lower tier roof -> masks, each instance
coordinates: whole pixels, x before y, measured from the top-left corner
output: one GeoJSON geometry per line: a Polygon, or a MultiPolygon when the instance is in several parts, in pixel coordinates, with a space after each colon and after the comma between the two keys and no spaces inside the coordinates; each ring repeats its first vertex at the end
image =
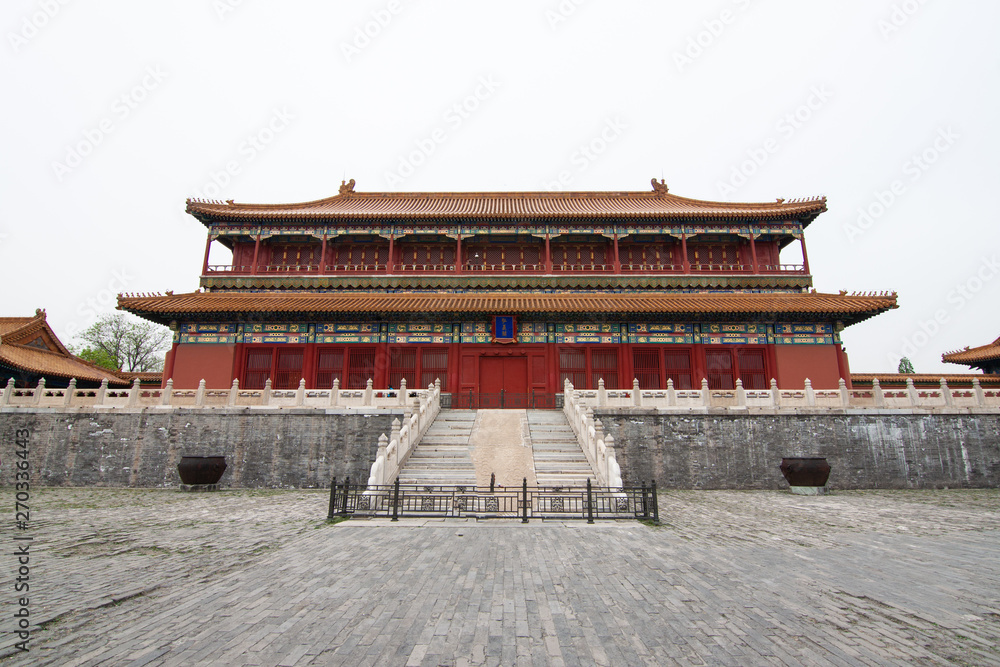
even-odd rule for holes
{"type": "Polygon", "coordinates": [[[824,316],[852,324],[897,307],[895,294],[755,293],[666,293],[662,292],[622,293],[451,293],[429,292],[405,293],[368,292],[257,292],[234,291],[155,295],[119,295],[117,307],[156,322],[166,323],[186,316],[203,320],[206,316],[239,318],[248,313],[271,313],[277,316],[317,316],[337,314],[361,314],[387,317],[426,314],[463,316],[504,314],[541,315],[580,314],[666,316],[722,315],[779,317],[800,316],[824,316]]]}

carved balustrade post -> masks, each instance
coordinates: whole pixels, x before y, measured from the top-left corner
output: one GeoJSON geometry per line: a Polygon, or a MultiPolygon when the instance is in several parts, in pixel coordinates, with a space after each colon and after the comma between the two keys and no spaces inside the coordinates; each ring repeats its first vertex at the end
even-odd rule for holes
{"type": "Polygon", "coordinates": [[[910,404],[915,407],[919,404],[919,396],[917,391],[914,385],[912,378],[907,378],[906,382],[907,392],[910,404]]]}
{"type": "Polygon", "coordinates": [[[306,382],[304,378],[301,378],[296,393],[296,397],[295,406],[304,406],[306,382]]]}
{"type": "Polygon", "coordinates": [[[711,405],[711,395],[708,383],[707,378],[703,378],[701,386],[701,397],[703,406],[708,407],[711,405]]]}
{"type": "Polygon", "coordinates": [[[673,381],[671,378],[668,378],[667,383],[667,392],[668,406],[673,407],[677,405],[677,396],[673,381]]]}
{"type": "Polygon", "coordinates": [[[262,405],[266,406],[270,404],[270,400],[272,391],[272,383],[269,377],[265,382],[264,388],[262,392],[262,405]]]}
{"type": "Polygon", "coordinates": [[[642,397],[640,385],[638,379],[634,377],[632,385],[632,405],[635,407],[642,407],[642,397]]]}
{"type": "Polygon", "coordinates": [[[607,394],[604,379],[600,377],[598,383],[597,395],[597,399],[598,407],[605,407],[607,404],[607,394]]]}
{"type": "Polygon", "coordinates": [[[366,388],[364,394],[364,406],[371,406],[374,404],[373,391],[373,381],[370,377],[366,383],[366,388]]]}
{"type": "Polygon", "coordinates": [[[736,391],[737,407],[746,407],[747,403],[746,393],[741,379],[738,378],[736,381],[736,391]]]}
{"type": "Polygon", "coordinates": [[[770,401],[772,406],[776,408],[780,407],[781,399],[780,395],[780,391],[778,388],[777,383],[775,378],[770,379],[770,401]]]}
{"type": "Polygon", "coordinates": [[[63,404],[66,408],[70,406],[74,397],[76,390],[77,382],[75,378],[72,378],[69,383],[65,393],[64,398],[63,404]]]}
{"type": "Polygon", "coordinates": [[[839,378],[839,389],[841,405],[844,407],[848,407],[850,403],[850,395],[844,378],[839,378]]]}
{"type": "Polygon", "coordinates": [[[2,396],[2,400],[0,400],[0,404],[5,406],[9,405],[14,392],[15,386],[15,382],[13,377],[9,378],[5,387],[2,396]]]}
{"type": "Polygon", "coordinates": [[[407,386],[405,378],[400,379],[400,385],[398,399],[399,405],[403,406],[407,406],[409,403],[407,393],[407,386]]]}
{"type": "Polygon", "coordinates": [[[875,407],[880,408],[884,407],[885,403],[884,394],[877,378],[873,378],[873,398],[875,403],[875,407]]]}
{"type": "Polygon", "coordinates": [[[198,407],[203,407],[205,403],[206,393],[206,383],[205,379],[201,379],[198,386],[196,393],[196,397],[195,404],[198,407]]]}
{"type": "Polygon", "coordinates": [[[172,400],[173,388],[173,381],[171,377],[166,383],[165,387],[161,396],[161,405],[171,405],[172,400]]]}
{"type": "Polygon", "coordinates": [[[944,402],[947,407],[954,407],[954,399],[951,391],[944,377],[940,378],[940,389],[944,402]]]}
{"type": "Polygon", "coordinates": [[[97,392],[96,399],[96,405],[103,405],[104,403],[108,387],[108,379],[104,377],[97,392]]]}
{"type": "Polygon", "coordinates": [[[238,395],[239,389],[239,380],[234,378],[229,392],[228,403],[229,406],[235,406],[237,402],[238,395]]]}
{"type": "Polygon", "coordinates": [[[33,400],[34,405],[41,405],[42,399],[45,392],[45,378],[41,377],[39,380],[34,393],[33,400]]]}
{"type": "Polygon", "coordinates": [[[134,378],[133,384],[129,391],[127,404],[129,408],[138,406],[141,391],[140,386],[140,382],[138,378],[134,378]]]}
{"type": "Polygon", "coordinates": [[[816,396],[810,379],[806,377],[805,382],[805,392],[807,405],[811,407],[816,407],[816,396]]]}
{"type": "Polygon", "coordinates": [[[985,395],[978,378],[973,378],[973,388],[976,400],[978,406],[986,406],[985,395]]]}
{"type": "Polygon", "coordinates": [[[330,407],[339,405],[340,379],[336,378],[333,382],[329,400],[330,407]]]}

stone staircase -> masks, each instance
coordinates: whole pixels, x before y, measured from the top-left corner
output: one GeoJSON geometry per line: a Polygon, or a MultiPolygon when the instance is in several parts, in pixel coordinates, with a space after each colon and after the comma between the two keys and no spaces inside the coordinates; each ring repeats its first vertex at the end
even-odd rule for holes
{"type": "Polygon", "coordinates": [[[438,416],[423,437],[400,472],[399,477],[400,484],[432,485],[437,486],[454,486],[458,485],[475,486],[476,476],[470,452],[469,441],[477,414],[475,410],[441,410],[438,416]]]}
{"type": "Polygon", "coordinates": [[[538,487],[554,487],[585,486],[589,477],[595,486],[598,481],[566,417],[561,411],[547,410],[526,410],[527,418],[533,453],[535,471],[538,487]]]}

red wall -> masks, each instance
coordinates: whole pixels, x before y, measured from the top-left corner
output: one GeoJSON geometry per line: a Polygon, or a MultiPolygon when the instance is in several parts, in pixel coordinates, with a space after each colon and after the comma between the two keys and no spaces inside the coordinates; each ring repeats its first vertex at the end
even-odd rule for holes
{"type": "Polygon", "coordinates": [[[174,354],[173,371],[173,388],[178,389],[197,388],[201,379],[205,379],[207,388],[219,389],[231,386],[233,378],[235,345],[192,345],[178,345],[174,354]]]}
{"type": "Polygon", "coordinates": [[[839,345],[774,345],[777,368],[776,378],[780,389],[795,389],[804,387],[804,380],[809,378],[814,389],[835,389],[839,387],[840,367],[838,356],[839,345]]]}

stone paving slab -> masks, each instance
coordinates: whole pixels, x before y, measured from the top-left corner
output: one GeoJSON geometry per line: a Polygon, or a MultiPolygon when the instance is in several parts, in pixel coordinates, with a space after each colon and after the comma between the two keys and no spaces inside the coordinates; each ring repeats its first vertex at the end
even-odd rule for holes
{"type": "MultiPolygon", "coordinates": [[[[14,652],[10,632],[4,632],[0,661],[6,665],[483,665],[1000,665],[1000,491],[844,492],[807,499],[780,492],[668,492],[660,495],[662,527],[623,521],[598,523],[489,520],[356,520],[325,524],[327,495],[316,491],[230,491],[207,495],[137,490],[41,489],[33,491],[31,620],[34,624],[29,654],[14,652]]],[[[8,555],[3,564],[0,630],[12,629],[14,563],[8,555]]],[[[13,493],[0,489],[0,497],[13,508],[13,493]]],[[[14,532],[8,519],[4,541],[14,532]]]]}

